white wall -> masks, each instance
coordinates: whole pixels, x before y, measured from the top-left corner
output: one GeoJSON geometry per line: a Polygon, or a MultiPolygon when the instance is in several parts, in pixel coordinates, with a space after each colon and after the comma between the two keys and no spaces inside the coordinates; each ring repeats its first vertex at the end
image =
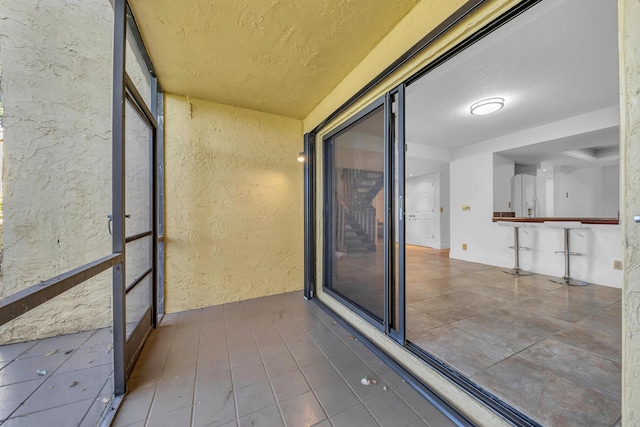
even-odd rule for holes
{"type": "Polygon", "coordinates": [[[620,200],[619,193],[619,165],[597,166],[576,169],[569,167],[555,167],[554,172],[554,203],[556,210],[556,216],[581,216],[618,218],[620,200]]]}
{"type": "MultiPolygon", "coordinates": [[[[505,267],[514,267],[513,251],[507,247],[513,243],[512,230],[492,222],[493,202],[493,169],[494,153],[518,145],[523,140],[507,136],[490,141],[483,141],[453,152],[450,168],[451,178],[451,258],[505,267]],[[462,205],[471,205],[471,211],[462,211],[462,205]],[[467,251],[462,250],[462,243],[467,243],[467,251]]],[[[593,283],[617,287],[621,286],[622,272],[613,269],[613,261],[622,259],[621,231],[619,225],[594,225],[581,237],[576,235],[572,240],[572,251],[585,253],[586,256],[572,258],[572,277],[593,283]]],[[[540,223],[521,235],[522,246],[532,247],[533,251],[522,253],[520,262],[522,268],[541,274],[561,275],[565,272],[562,255],[553,253],[563,248],[562,231],[547,229],[540,223]]],[[[566,131],[562,127],[551,124],[543,126],[541,130],[555,129],[566,131]]],[[[536,129],[526,131],[532,139],[536,129]]],[[[586,124],[592,125],[598,120],[594,119],[586,124]]]]}
{"type": "Polygon", "coordinates": [[[610,166],[606,166],[602,168],[602,189],[603,193],[602,200],[602,217],[609,217],[618,218],[620,211],[620,165],[612,165],[610,166]]]}
{"type": "Polygon", "coordinates": [[[497,154],[493,154],[493,210],[497,212],[512,212],[511,199],[511,180],[515,172],[515,168],[514,161],[497,154]]]}

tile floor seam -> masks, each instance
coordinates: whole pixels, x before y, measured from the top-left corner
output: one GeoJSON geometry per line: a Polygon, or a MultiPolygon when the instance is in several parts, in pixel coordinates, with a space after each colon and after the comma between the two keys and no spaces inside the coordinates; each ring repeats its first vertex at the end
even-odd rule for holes
{"type": "MultiPolygon", "coordinates": [[[[100,388],[97,395],[93,400],[95,403],[100,398],[100,394],[104,388],[104,387],[111,379],[113,375],[113,370],[112,372],[107,378],[100,388]]],[[[86,412],[83,416],[80,422],[81,426],[85,419],[88,415],[93,405],[90,405],[86,412]]],[[[107,404],[103,410],[102,413],[109,407],[109,404],[107,404]]],[[[110,398],[110,403],[113,398],[111,396],[110,398]]]]}
{"type": "MultiPolygon", "coordinates": [[[[150,415],[157,395],[158,388],[160,384],[160,378],[158,378],[153,387],[153,391],[151,401],[146,411],[144,422],[144,427],[149,426],[150,415]]],[[[172,326],[171,337],[171,343],[164,357],[164,360],[160,369],[161,374],[160,375],[161,377],[165,367],[166,366],[166,362],[173,346],[173,341],[174,341],[177,328],[177,323],[179,319],[179,315],[176,323],[172,326]]],[[[135,363],[139,363],[141,361],[138,359],[135,363]]],[[[123,402],[126,401],[126,393],[123,402]]],[[[129,391],[127,389],[127,394],[129,391]]],[[[114,420],[115,423],[115,417],[114,420]]]]}
{"type": "Polygon", "coordinates": [[[193,386],[192,390],[193,392],[191,401],[191,405],[190,425],[193,425],[195,421],[196,392],[196,387],[198,375],[198,363],[200,355],[199,352],[201,343],[202,323],[202,319],[204,308],[199,309],[200,313],[198,324],[198,340],[196,352],[195,367],[193,386]]]}
{"type": "MultiPolygon", "coordinates": [[[[549,339],[555,337],[568,330],[574,327],[579,323],[594,316],[595,316],[608,307],[619,303],[620,301],[615,302],[606,306],[576,322],[572,322],[570,325],[565,327],[560,330],[553,333],[544,339],[549,339]]],[[[590,350],[582,349],[588,352],[616,363],[621,363],[618,361],[610,358],[604,355],[599,354],[594,352],[590,350]]],[[[573,346],[571,344],[567,344],[573,346]]]]}
{"type": "MultiPolygon", "coordinates": [[[[65,359],[51,374],[47,376],[45,380],[31,393],[8,415],[5,421],[10,419],[35,393],[42,388],[62,365],[67,362],[70,358],[77,350],[76,349],[69,353],[65,359]]],[[[87,339],[83,341],[81,345],[83,344],[98,331],[96,329],[87,339]]],[[[35,343],[33,346],[29,347],[30,349],[34,347],[39,343],[35,343]]],[[[12,360],[12,362],[18,359],[18,356],[12,360]]],[[[39,357],[47,357],[45,354],[39,357]]],[[[52,409],[54,408],[46,408],[42,410],[52,409]]],[[[86,412],[83,416],[83,418],[86,416],[86,412]]],[[[64,406],[65,405],[60,405],[56,407],[64,406]]],[[[20,355],[24,354],[27,350],[20,355]]]]}
{"type": "MultiPolygon", "coordinates": [[[[469,379],[491,368],[509,358],[518,355],[528,349],[550,338],[553,335],[550,335],[541,339],[530,345],[514,353],[509,354],[509,356],[505,357],[486,367],[468,376],[469,379]]],[[[454,328],[464,333],[468,334],[477,339],[483,339],[480,337],[478,337],[470,332],[454,326],[454,328]]],[[[421,347],[423,351],[440,360],[441,362],[446,363],[442,358],[436,356],[432,353],[421,347]]],[[[455,369],[459,370],[459,369],[454,366],[455,369]]]]}
{"type": "MultiPolygon", "coordinates": [[[[270,321],[271,325],[277,332],[292,357],[309,388],[313,392],[313,390],[307,380],[302,373],[302,370],[297,361],[280,330],[271,317],[266,306],[264,304],[264,300],[261,299],[261,303],[262,307],[270,321]]],[[[267,374],[267,378],[276,402],[277,407],[284,426],[288,427],[281,405],[272,382],[272,378],[267,374]]],[[[264,358],[260,350],[260,346],[258,344],[258,351],[266,372],[266,366],[264,362],[264,358]]],[[[250,326],[254,340],[256,339],[255,332],[250,322],[250,326]]],[[[283,305],[282,305],[287,312],[288,312],[287,308],[283,305]]],[[[314,397],[319,401],[314,392],[314,397]]],[[[297,397],[295,395],[289,398],[297,397]]],[[[294,427],[298,426],[290,426],[294,427]]]]}
{"type": "MultiPolygon", "coordinates": [[[[325,420],[330,420],[329,414],[328,414],[315,390],[309,382],[304,373],[297,359],[293,354],[289,345],[283,335],[281,330],[272,322],[279,334],[292,357],[305,381],[309,387],[310,390],[319,404],[326,417],[325,420]]],[[[318,349],[322,352],[306,329],[299,322],[294,314],[290,312],[287,306],[283,304],[281,305],[292,317],[296,323],[314,343],[318,349]]],[[[326,324],[320,319],[310,310],[307,309],[305,304],[305,310],[308,310],[312,315],[326,326],[326,324]]],[[[328,358],[326,359],[331,363],[328,358]]],[[[263,305],[264,307],[264,300],[263,305]]]]}
{"type": "MultiPolygon", "coordinates": [[[[7,366],[7,365],[15,360],[16,360],[25,353],[30,350],[36,345],[40,342],[36,340],[35,339],[32,343],[32,345],[27,348],[17,355],[10,360],[5,367],[7,366]]],[[[22,343],[18,342],[17,343],[13,343],[7,344],[5,345],[17,345],[22,343]]],[[[2,368],[3,370],[4,368],[4,367],[2,368]]]]}
{"type": "Polygon", "coordinates": [[[234,379],[234,375],[231,363],[231,355],[228,330],[228,323],[227,314],[225,310],[223,304],[222,314],[224,323],[226,347],[227,359],[229,363],[229,373],[231,380],[231,391],[233,395],[234,399],[234,406],[236,418],[236,425],[239,426],[240,415],[239,414],[238,400],[236,392],[236,388],[234,379]]]}
{"type": "MultiPolygon", "coordinates": [[[[341,378],[347,386],[354,394],[358,399],[360,403],[365,409],[372,417],[377,423],[377,420],[369,410],[366,406],[365,403],[356,391],[348,382],[342,373],[336,368],[335,364],[331,361],[330,357],[326,354],[318,344],[314,338],[303,328],[309,337],[319,350],[326,358],[332,366],[339,374],[341,378]]],[[[330,327],[339,323],[332,321],[331,325],[324,322],[316,316],[325,326],[329,330],[333,333],[336,338],[342,342],[343,342],[341,338],[333,331],[334,330],[330,327]]],[[[347,347],[350,352],[354,354],[359,360],[367,366],[369,366],[365,361],[348,346],[347,347]]],[[[318,402],[321,402],[313,389],[311,389],[318,402]]],[[[327,416],[327,419],[330,419],[324,408],[321,404],[323,410],[327,416]]],[[[341,412],[353,409],[353,407],[347,409],[341,412]]],[[[309,310],[311,314],[315,316],[315,314],[309,310]]],[[[335,414],[334,417],[339,414],[335,414]]],[[[296,318],[296,322],[299,323],[297,320],[296,318]]],[[[306,304],[305,307],[306,309],[306,304]]],[[[294,318],[295,320],[295,315],[294,318]]]]}
{"type": "MultiPolygon", "coordinates": [[[[541,369],[552,372],[557,375],[569,381],[590,389],[595,392],[607,398],[615,400],[620,401],[619,399],[611,396],[601,390],[598,389],[586,382],[571,378],[560,372],[549,368],[527,358],[521,356],[520,353],[524,352],[527,349],[523,349],[523,350],[513,354],[509,357],[517,356],[524,360],[537,366],[541,369]]],[[[605,359],[613,362],[618,363],[596,353],[583,349],[574,346],[570,344],[565,345],[581,350],[591,355],[605,359]]],[[[504,359],[491,366],[493,366],[507,359],[504,359]]],[[[483,371],[483,370],[473,375],[476,375],[483,371]]],[[[485,368],[489,369],[490,367],[485,368]]]]}
{"type": "MultiPolygon", "coordinates": [[[[304,327],[298,322],[296,316],[292,315],[293,317],[299,325],[302,328],[318,349],[325,357],[329,363],[336,371],[340,376],[340,378],[345,384],[353,393],[355,397],[359,400],[360,404],[364,406],[364,402],[362,402],[357,394],[353,391],[344,377],[335,367],[331,360],[322,350],[317,344],[317,343],[304,327]]],[[[335,418],[336,416],[345,412],[352,409],[357,406],[357,405],[340,411],[330,417],[321,400],[317,394],[315,389],[309,384],[312,392],[316,398],[326,416],[326,421],[327,419],[332,426],[331,418],[335,418]]],[[[327,324],[321,319],[311,310],[306,306],[306,299],[304,305],[306,311],[307,311],[322,323],[327,330],[329,330],[339,339],[340,339],[335,332],[331,329],[329,324],[327,324]]],[[[349,349],[356,357],[360,357],[350,348],[349,349]]],[[[298,368],[302,371],[301,367],[298,368]]],[[[305,376],[305,380],[308,382],[305,376]]],[[[365,363],[364,360],[360,359],[365,363]]],[[[324,386],[320,386],[319,388],[324,386]]],[[[296,362],[297,365],[297,359],[296,362]]]]}
{"type": "MultiPolygon", "coordinates": [[[[27,413],[28,414],[19,415],[13,418],[8,418],[5,420],[0,422],[0,426],[6,422],[12,420],[17,420],[22,418],[26,418],[32,415],[37,414],[55,409],[61,408],[65,406],[75,405],[75,404],[83,402],[95,402],[95,399],[89,398],[63,404],[31,412],[27,413]]],[[[89,405],[85,414],[83,414],[81,419],[78,425],[81,425],[84,419],[90,410],[92,405],[89,405]]]]}

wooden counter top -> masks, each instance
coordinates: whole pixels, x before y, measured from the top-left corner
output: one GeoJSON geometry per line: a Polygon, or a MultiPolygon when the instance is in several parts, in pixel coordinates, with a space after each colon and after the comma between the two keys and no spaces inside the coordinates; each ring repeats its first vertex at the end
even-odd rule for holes
{"type": "Polygon", "coordinates": [[[619,218],[582,218],[560,217],[493,217],[492,220],[494,222],[501,221],[512,222],[535,223],[542,223],[546,221],[573,221],[580,222],[584,224],[596,224],[615,225],[619,224],[619,218]]]}

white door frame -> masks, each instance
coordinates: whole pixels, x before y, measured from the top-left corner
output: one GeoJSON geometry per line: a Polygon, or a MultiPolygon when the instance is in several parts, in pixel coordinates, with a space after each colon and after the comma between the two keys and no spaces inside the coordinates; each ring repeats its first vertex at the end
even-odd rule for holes
{"type": "MultiPolygon", "coordinates": [[[[432,247],[436,249],[441,249],[441,221],[439,213],[440,199],[440,174],[439,172],[408,179],[407,178],[405,186],[405,195],[410,193],[410,188],[418,185],[424,182],[433,182],[434,200],[434,210],[433,223],[434,221],[433,230],[434,232],[433,245],[428,247],[432,247]]],[[[411,241],[407,232],[406,243],[409,244],[416,245],[416,242],[411,241]]],[[[410,215],[409,211],[407,211],[407,215],[410,215]]]]}

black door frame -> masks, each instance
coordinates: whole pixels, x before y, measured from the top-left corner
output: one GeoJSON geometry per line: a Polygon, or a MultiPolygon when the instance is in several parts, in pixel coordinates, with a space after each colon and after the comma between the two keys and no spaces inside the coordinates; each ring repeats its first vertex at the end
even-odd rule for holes
{"type": "MultiPolygon", "coordinates": [[[[502,400],[477,385],[451,367],[412,343],[406,341],[405,259],[406,255],[404,250],[405,236],[404,211],[404,179],[405,163],[404,148],[398,158],[397,172],[404,178],[398,180],[397,198],[392,194],[393,176],[389,177],[390,182],[386,183],[385,196],[385,206],[392,211],[384,217],[393,219],[393,199],[398,200],[398,241],[399,247],[398,256],[401,261],[398,277],[399,298],[398,328],[378,327],[402,346],[421,359],[430,367],[507,420],[518,426],[540,426],[535,421],[502,400]],[[392,198],[387,200],[387,194],[392,198]]],[[[315,163],[315,149],[316,137],[320,131],[409,61],[432,44],[441,35],[485,2],[487,0],[471,0],[461,7],[458,11],[427,35],[332,113],[305,136],[305,151],[308,164],[305,169],[305,241],[309,246],[309,250],[305,250],[305,296],[310,298],[317,295],[314,287],[318,285],[315,274],[316,257],[315,252],[316,242],[315,222],[316,213],[313,207],[316,186],[315,163]]],[[[393,135],[389,120],[386,126],[388,138],[385,150],[389,150],[396,136],[405,148],[405,129],[405,87],[410,84],[541,1],[542,0],[523,0],[507,12],[449,50],[446,53],[405,79],[400,85],[381,96],[387,99],[394,95],[397,102],[398,135],[393,135]]],[[[390,262],[391,258],[385,257],[386,288],[385,295],[389,297],[392,287],[389,286],[393,267],[390,262]]],[[[393,243],[392,223],[385,219],[385,240],[389,245],[393,243]]],[[[394,172],[392,150],[385,153],[385,167],[394,172]]],[[[323,208],[323,234],[326,239],[327,211],[323,208]]],[[[340,301],[375,326],[372,322],[356,310],[351,304],[340,301]]],[[[363,109],[345,123],[352,124],[355,117],[361,117],[363,109]]],[[[388,110],[385,121],[392,117],[388,110]]],[[[323,251],[327,246],[323,238],[323,251]]],[[[384,306],[389,307],[390,298],[384,306]]],[[[391,250],[386,244],[386,253],[391,250]]],[[[322,192],[327,187],[324,182],[322,192]]],[[[323,163],[324,171],[327,165],[323,163]]],[[[323,161],[327,156],[323,154],[323,161]]],[[[325,281],[327,276],[324,270],[325,281]]]]}
{"type": "Polygon", "coordinates": [[[333,188],[333,174],[326,171],[333,171],[333,156],[326,154],[331,152],[333,142],[336,136],[382,107],[384,111],[384,168],[383,172],[385,179],[383,189],[385,197],[384,254],[384,283],[383,318],[379,318],[353,301],[333,290],[331,280],[333,276],[332,259],[335,246],[333,232],[323,232],[323,281],[322,285],[323,290],[358,314],[376,328],[387,333],[389,329],[389,300],[388,296],[390,283],[389,252],[388,240],[389,236],[389,216],[390,208],[389,203],[390,199],[388,182],[389,172],[388,165],[390,137],[389,130],[390,98],[386,93],[369,104],[352,117],[325,135],[322,140],[323,148],[323,169],[324,173],[323,184],[323,230],[329,230],[333,223],[333,198],[329,191],[333,188]]]}

